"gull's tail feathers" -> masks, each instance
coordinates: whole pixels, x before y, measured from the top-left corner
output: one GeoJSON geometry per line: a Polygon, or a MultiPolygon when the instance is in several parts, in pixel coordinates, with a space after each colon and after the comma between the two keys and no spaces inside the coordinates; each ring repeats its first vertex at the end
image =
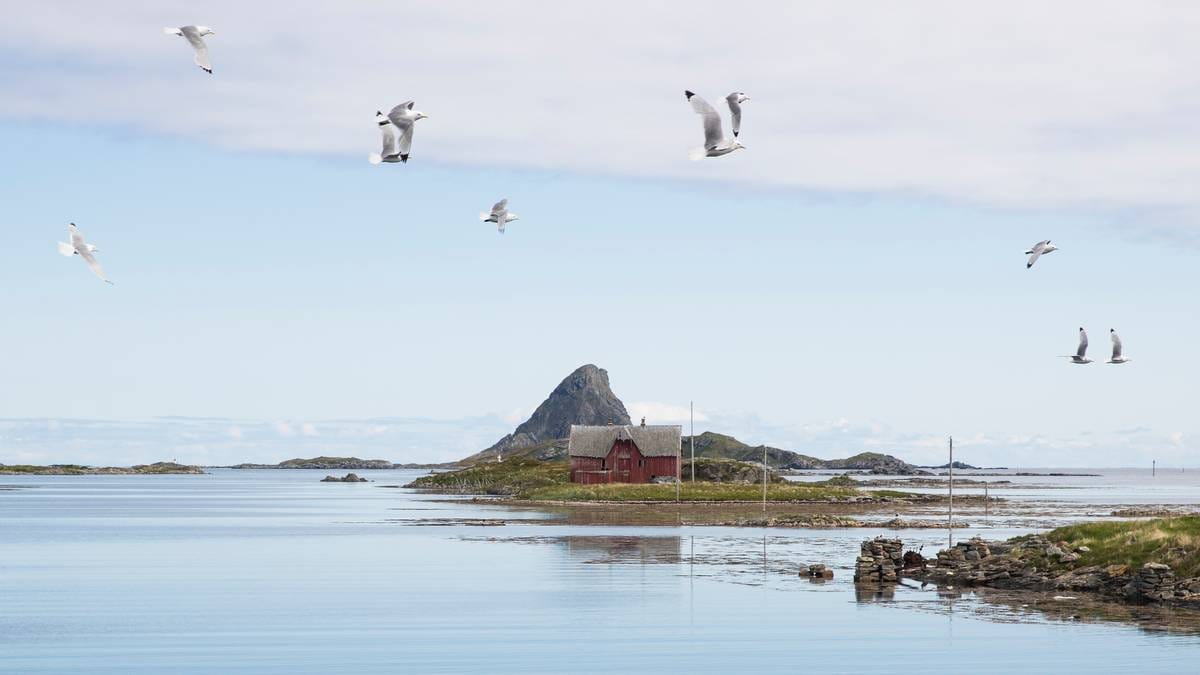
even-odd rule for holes
{"type": "Polygon", "coordinates": [[[484,222],[488,222],[492,215],[488,212],[480,212],[479,217],[480,221],[484,222]]]}
{"type": "Polygon", "coordinates": [[[182,36],[183,35],[182,31],[178,28],[168,27],[164,27],[163,30],[164,33],[170,35],[182,36]]]}
{"type": "Polygon", "coordinates": [[[68,257],[72,257],[75,253],[74,248],[70,245],[62,242],[58,242],[57,247],[58,252],[62,255],[68,257]]]}
{"type": "Polygon", "coordinates": [[[705,158],[707,154],[707,150],[701,146],[700,148],[696,148],[689,151],[688,158],[691,161],[698,161],[705,158]]]}
{"type": "Polygon", "coordinates": [[[379,165],[382,161],[382,155],[378,153],[371,153],[368,158],[369,163],[373,165],[379,165]]]}

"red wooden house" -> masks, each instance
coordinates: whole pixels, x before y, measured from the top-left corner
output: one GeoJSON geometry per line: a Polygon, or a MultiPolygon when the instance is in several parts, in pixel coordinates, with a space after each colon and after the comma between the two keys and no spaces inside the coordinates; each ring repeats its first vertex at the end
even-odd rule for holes
{"type": "Polygon", "coordinates": [[[570,478],[571,482],[588,484],[621,482],[630,483],[648,483],[657,478],[677,479],[680,467],[681,427],[677,425],[643,425],[595,426],[572,425],[568,448],[570,460],[570,478]]]}

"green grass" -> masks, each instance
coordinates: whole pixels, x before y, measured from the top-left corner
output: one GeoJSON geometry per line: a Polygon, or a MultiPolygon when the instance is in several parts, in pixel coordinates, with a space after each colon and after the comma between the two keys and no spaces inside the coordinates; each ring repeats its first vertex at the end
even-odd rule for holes
{"type": "Polygon", "coordinates": [[[1086,523],[1058,528],[1044,535],[1052,542],[1065,541],[1072,547],[1087,546],[1090,550],[1082,554],[1076,566],[1124,564],[1135,570],[1148,562],[1157,562],[1169,565],[1178,576],[1186,578],[1200,576],[1200,516],[1183,516],[1179,517],[1145,520],[1086,523]]]}
{"type": "Polygon", "coordinates": [[[168,462],[158,462],[153,464],[143,465],[136,465],[128,468],[118,467],[104,467],[96,468],[85,465],[71,464],[57,464],[45,466],[31,465],[6,465],[0,464],[0,474],[71,475],[79,475],[101,473],[132,474],[166,474],[190,472],[195,467],[168,462]]]}
{"type": "Polygon", "coordinates": [[[83,474],[91,469],[84,465],[65,464],[61,465],[40,466],[36,465],[0,465],[0,473],[31,474],[45,473],[49,468],[67,474],[83,474]]]}
{"type": "MultiPolygon", "coordinates": [[[[533,500],[595,502],[600,501],[625,502],[673,502],[677,498],[674,484],[625,484],[583,485],[569,482],[568,462],[562,461],[543,461],[521,458],[513,458],[498,462],[481,463],[464,469],[430,474],[414,481],[407,486],[451,493],[501,495],[533,500]]],[[[897,498],[912,497],[907,493],[884,490],[867,492],[837,484],[815,483],[799,483],[780,481],[768,485],[768,502],[810,502],[840,500],[856,497],[897,498]]],[[[754,502],[762,499],[762,483],[691,481],[684,480],[680,488],[680,500],[691,502],[754,502]]],[[[713,467],[725,469],[724,463],[737,464],[728,460],[702,460],[713,467]]]]}
{"type": "MultiPolygon", "coordinates": [[[[586,485],[565,483],[537,488],[521,495],[530,499],[554,501],[587,501],[672,502],[676,500],[676,487],[671,484],[616,484],[586,485]]],[[[710,502],[757,501],[762,499],[762,485],[726,483],[690,482],[686,481],[680,485],[679,500],[689,502],[710,502]]],[[[864,494],[855,489],[801,484],[770,484],[768,488],[768,501],[798,502],[819,501],[855,497],[864,494]]]]}
{"type": "Polygon", "coordinates": [[[569,469],[566,461],[546,462],[521,458],[513,458],[498,462],[482,463],[461,470],[435,473],[421,477],[409,484],[410,487],[468,494],[480,494],[522,496],[532,489],[559,484],[566,484],[569,479],[569,469]]]}

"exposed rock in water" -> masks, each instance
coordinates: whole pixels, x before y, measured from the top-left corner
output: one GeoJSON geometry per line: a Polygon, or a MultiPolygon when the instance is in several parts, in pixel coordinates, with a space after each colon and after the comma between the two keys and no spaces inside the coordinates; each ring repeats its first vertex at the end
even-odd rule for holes
{"type": "Polygon", "coordinates": [[[349,473],[340,478],[332,475],[328,475],[319,482],[346,482],[351,483],[364,482],[368,482],[368,479],[361,477],[354,473],[349,473]]]}
{"type": "Polygon", "coordinates": [[[805,573],[809,577],[815,579],[832,579],[834,576],[833,570],[829,569],[825,564],[812,564],[807,566],[807,570],[801,572],[802,577],[805,573]]]}
{"type": "Polygon", "coordinates": [[[611,389],[607,371],[589,363],[577,369],[565,378],[527,420],[492,446],[463,460],[462,464],[473,464],[479,461],[493,461],[498,453],[506,455],[512,452],[537,448],[545,450],[538,459],[549,460],[566,457],[566,442],[572,424],[589,425],[626,425],[632,423],[627,410],[611,389]]]}
{"type": "Polygon", "coordinates": [[[1134,507],[1115,510],[1111,512],[1111,516],[1126,518],[1168,518],[1189,515],[1195,515],[1194,511],[1181,510],[1155,507],[1151,508],[1143,507],[1134,507]]]}

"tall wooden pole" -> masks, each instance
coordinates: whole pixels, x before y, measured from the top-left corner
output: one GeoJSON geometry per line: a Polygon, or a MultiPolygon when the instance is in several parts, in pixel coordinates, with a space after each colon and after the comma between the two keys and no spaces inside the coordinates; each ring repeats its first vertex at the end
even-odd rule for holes
{"type": "Polygon", "coordinates": [[[953,467],[954,462],[953,457],[953,441],[952,436],[949,439],[949,482],[948,527],[948,547],[953,548],[953,467]]]}
{"type": "MultiPolygon", "coordinates": [[[[763,494],[762,509],[764,513],[766,512],[767,490],[768,475],[767,456],[767,449],[764,443],[763,452],[763,494]]],[[[764,549],[765,551],[765,544],[764,549]]]]}
{"type": "Polygon", "coordinates": [[[690,415],[690,438],[691,460],[691,482],[695,483],[695,443],[694,420],[694,401],[690,401],[689,405],[690,415]]]}

